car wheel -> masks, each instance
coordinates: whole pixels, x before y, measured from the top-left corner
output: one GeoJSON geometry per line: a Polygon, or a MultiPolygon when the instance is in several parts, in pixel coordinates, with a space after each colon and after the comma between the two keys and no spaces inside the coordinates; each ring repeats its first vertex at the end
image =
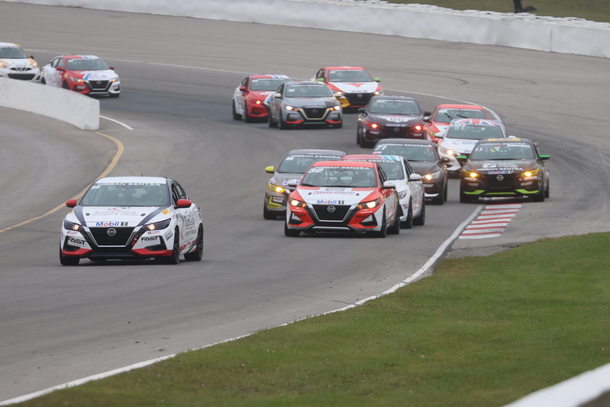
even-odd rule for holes
{"type": "Polygon", "coordinates": [[[276,128],[278,126],[277,122],[273,120],[273,115],[272,117],[271,112],[268,117],[268,124],[270,128],[276,128]]]}
{"type": "Polygon", "coordinates": [[[547,181],[546,187],[545,189],[544,196],[545,198],[549,198],[550,196],[550,181],[547,181]]]}
{"type": "Polygon", "coordinates": [[[280,112],[280,115],[278,121],[278,126],[281,130],[285,130],[288,129],[289,125],[284,121],[280,112]]]}
{"type": "Polygon", "coordinates": [[[41,84],[46,85],[46,81],[44,77],[43,77],[40,82],[41,84]]]}
{"type": "Polygon", "coordinates": [[[254,120],[253,119],[248,113],[248,110],[247,105],[244,105],[244,111],[243,118],[246,123],[250,123],[254,120]]]}
{"type": "Polygon", "coordinates": [[[372,233],[375,237],[384,238],[386,237],[387,233],[387,223],[385,215],[385,213],[384,212],[382,223],[381,230],[380,230],[376,232],[372,232],[372,233]]]}
{"type": "Polygon", "coordinates": [[[274,220],[277,219],[277,214],[274,213],[267,208],[266,203],[265,204],[263,210],[263,215],[264,219],[270,220],[274,220]]]}
{"type": "Polygon", "coordinates": [[[288,227],[287,222],[284,222],[284,232],[285,236],[290,237],[297,237],[299,236],[301,232],[300,230],[290,229],[288,227]]]}
{"type": "Polygon", "coordinates": [[[392,225],[392,226],[387,229],[387,233],[390,234],[396,235],[400,233],[401,225],[401,223],[400,218],[398,212],[398,208],[395,212],[394,221],[392,225]]]}
{"type": "Polygon", "coordinates": [[[361,132],[360,129],[357,129],[357,143],[360,147],[362,144],[361,132]]]}
{"type": "Polygon", "coordinates": [[[203,228],[202,226],[199,226],[196,243],[196,250],[193,252],[188,253],[184,255],[186,261],[201,261],[203,257],[203,237],[204,233],[203,228]]]}
{"type": "Polygon", "coordinates": [[[445,184],[443,196],[443,202],[445,202],[447,201],[448,193],[448,183],[449,182],[445,181],[445,184]]]}
{"type": "Polygon", "coordinates": [[[545,192],[546,191],[542,190],[538,193],[532,196],[532,200],[535,202],[544,202],[545,200],[545,192]]]}
{"type": "Polygon", "coordinates": [[[401,223],[401,227],[407,229],[411,229],[413,225],[413,219],[412,206],[412,202],[409,202],[409,207],[408,211],[407,218],[404,222],[401,223]]]}
{"type": "Polygon", "coordinates": [[[236,112],[235,103],[234,99],[232,102],[232,114],[233,120],[241,120],[242,116],[236,112]]]}
{"type": "Polygon", "coordinates": [[[80,257],[71,257],[63,256],[63,255],[60,247],[59,253],[59,257],[61,265],[68,266],[75,266],[79,264],[80,257]]]}
{"type": "Polygon", "coordinates": [[[414,225],[419,226],[423,226],[425,223],[425,214],[426,210],[425,206],[425,202],[426,201],[422,200],[422,206],[420,214],[418,217],[414,218],[413,223],[414,225]]]}
{"type": "Polygon", "coordinates": [[[64,81],[62,85],[63,88],[69,90],[69,85],[67,81],[64,81]]]}
{"type": "Polygon", "coordinates": [[[446,200],[446,193],[443,189],[443,191],[439,192],[438,196],[432,198],[432,203],[436,205],[443,205],[446,200]]]}

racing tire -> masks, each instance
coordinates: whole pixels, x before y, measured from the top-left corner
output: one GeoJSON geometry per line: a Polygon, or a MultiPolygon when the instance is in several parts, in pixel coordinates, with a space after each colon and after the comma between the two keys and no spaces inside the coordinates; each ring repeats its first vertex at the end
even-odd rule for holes
{"type": "Polygon", "coordinates": [[[545,198],[549,198],[550,196],[550,182],[551,181],[547,182],[546,187],[544,192],[544,196],[545,198]]]}
{"type": "Polygon", "coordinates": [[[401,227],[407,229],[411,229],[413,226],[414,221],[413,217],[412,208],[412,202],[409,202],[409,207],[408,211],[407,218],[405,221],[401,222],[401,227]]]}
{"type": "Polygon", "coordinates": [[[387,223],[385,215],[385,212],[383,218],[382,223],[381,230],[374,232],[372,232],[372,235],[379,238],[385,238],[387,235],[387,223]]]}
{"type": "Polygon", "coordinates": [[[278,125],[276,121],[274,121],[271,114],[269,114],[268,119],[268,126],[271,128],[276,128],[278,125]]]}
{"type": "Polygon", "coordinates": [[[546,191],[542,190],[540,192],[532,196],[532,200],[535,202],[544,202],[546,197],[545,196],[545,192],[546,191]]]}
{"type": "Polygon", "coordinates": [[[277,214],[274,213],[267,208],[266,204],[265,203],[263,210],[263,218],[269,220],[273,220],[277,219],[277,214]]]}
{"type": "Polygon", "coordinates": [[[179,264],[180,256],[179,232],[179,230],[177,227],[174,232],[174,240],[172,252],[172,255],[168,257],[163,257],[162,260],[165,264],[170,264],[175,265],[179,264]]]}
{"type": "Polygon", "coordinates": [[[42,85],[46,85],[46,81],[44,77],[43,77],[40,82],[42,85]]]}
{"type": "Polygon", "coordinates": [[[278,125],[279,129],[283,130],[287,130],[289,127],[289,125],[285,122],[280,113],[280,116],[278,120],[278,125]]]}
{"type": "Polygon", "coordinates": [[[463,203],[472,203],[479,198],[475,197],[472,197],[466,194],[461,190],[460,191],[460,202],[463,203]]]}
{"type": "Polygon", "coordinates": [[[76,266],[79,264],[80,258],[78,257],[71,257],[63,256],[60,247],[59,253],[59,257],[61,265],[66,266],[76,266]]]}
{"type": "Polygon", "coordinates": [[[69,90],[69,85],[67,81],[64,81],[62,85],[63,88],[69,90]]]}
{"type": "Polygon", "coordinates": [[[242,116],[245,123],[250,123],[254,121],[252,117],[248,114],[247,105],[245,105],[244,108],[244,113],[242,116]]]}
{"type": "Polygon", "coordinates": [[[361,134],[360,130],[358,128],[357,133],[357,139],[356,141],[359,146],[361,146],[362,145],[361,134]]]}
{"type": "Polygon", "coordinates": [[[401,226],[401,222],[399,217],[398,210],[397,210],[394,217],[394,221],[391,227],[387,228],[387,232],[388,234],[397,235],[400,233],[401,226]]]}
{"type": "Polygon", "coordinates": [[[416,226],[423,226],[425,223],[425,216],[426,216],[425,212],[426,212],[425,202],[426,201],[422,200],[422,206],[421,211],[419,216],[413,219],[413,224],[416,226]]]}
{"type": "Polygon", "coordinates": [[[288,227],[287,222],[284,222],[284,232],[285,236],[290,237],[297,237],[299,236],[301,232],[300,230],[290,229],[288,227]]]}
{"type": "Polygon", "coordinates": [[[446,202],[448,197],[448,182],[445,182],[445,184],[443,196],[443,202],[446,202]]]}
{"type": "Polygon", "coordinates": [[[203,237],[204,233],[203,228],[204,227],[200,226],[198,231],[196,243],[196,249],[194,252],[186,253],[184,257],[186,261],[201,261],[203,257],[203,237]]]}
{"type": "Polygon", "coordinates": [[[242,116],[236,112],[235,103],[236,102],[232,101],[232,114],[233,120],[241,120],[242,116]]]}

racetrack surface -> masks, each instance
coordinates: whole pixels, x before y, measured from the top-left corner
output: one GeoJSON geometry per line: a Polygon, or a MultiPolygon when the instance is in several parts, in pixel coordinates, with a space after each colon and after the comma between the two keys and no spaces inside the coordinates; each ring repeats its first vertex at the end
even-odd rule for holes
{"type": "MultiPolygon", "coordinates": [[[[286,151],[296,148],[332,148],[354,153],[366,151],[355,145],[355,114],[346,115],[344,129],[309,129],[289,131],[268,128],[265,123],[247,124],[231,120],[230,101],[234,89],[247,73],[280,73],[307,80],[322,66],[339,64],[364,66],[381,79],[387,93],[414,95],[426,111],[443,102],[463,100],[482,104],[501,114],[510,134],[537,139],[543,152],[551,155],[551,199],[543,203],[526,202],[500,238],[455,242],[456,253],[474,253],[491,247],[506,247],[542,237],[610,230],[608,210],[609,173],[608,60],[502,48],[296,28],[29,5],[0,2],[0,23],[4,33],[33,53],[41,65],[62,53],[96,54],[117,69],[124,89],[120,99],[101,99],[101,114],[128,124],[133,130],[104,119],[99,132],[119,139],[126,149],[111,175],[163,175],[178,179],[194,202],[203,206],[205,233],[204,261],[170,266],[148,262],[95,264],[85,260],[80,267],[60,267],[57,256],[60,224],[67,208],[25,225],[0,233],[0,401],[97,373],[227,339],[340,307],[382,292],[416,272],[477,206],[458,203],[457,180],[451,180],[449,202],[442,206],[427,205],[427,224],[384,239],[350,236],[283,237],[282,222],[262,219],[263,193],[268,177],[263,168],[277,164],[286,151]]],[[[77,194],[103,172],[116,152],[116,145],[94,132],[83,132],[57,121],[0,108],[2,182],[3,195],[0,230],[46,212],[77,194]]]]}

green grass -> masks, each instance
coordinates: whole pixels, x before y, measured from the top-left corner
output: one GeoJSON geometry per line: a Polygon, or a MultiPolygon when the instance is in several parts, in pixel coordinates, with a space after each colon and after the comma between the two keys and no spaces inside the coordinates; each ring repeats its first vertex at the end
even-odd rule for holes
{"type": "MultiPolygon", "coordinates": [[[[522,0],[522,6],[533,6],[538,10],[532,13],[541,16],[568,17],[575,17],[593,21],[604,22],[610,22],[610,2],[607,0],[583,0],[577,1],[569,0],[522,0]]],[[[440,7],[444,7],[456,10],[479,10],[501,12],[513,12],[514,9],[512,0],[437,0],[423,1],[387,0],[392,3],[409,4],[414,3],[435,5],[440,7]]]]}
{"type": "Polygon", "coordinates": [[[441,260],[433,275],[403,288],[394,293],[347,311],[308,319],[285,326],[261,331],[246,338],[200,350],[187,352],[160,363],[81,386],[56,392],[22,404],[26,406],[358,406],[501,406],[533,392],[610,362],[610,278],[609,233],[539,241],[488,257],[441,260]]]}

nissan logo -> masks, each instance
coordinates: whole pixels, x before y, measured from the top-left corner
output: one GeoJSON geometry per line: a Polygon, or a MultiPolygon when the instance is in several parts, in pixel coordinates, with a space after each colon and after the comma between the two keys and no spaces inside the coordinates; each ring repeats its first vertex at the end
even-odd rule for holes
{"type": "Polygon", "coordinates": [[[330,213],[334,213],[336,209],[335,206],[331,205],[330,204],[327,208],[327,211],[330,213]]]}
{"type": "Polygon", "coordinates": [[[496,179],[499,181],[503,181],[504,179],[503,175],[499,174],[501,175],[497,175],[496,179]]]}
{"type": "Polygon", "coordinates": [[[398,127],[395,127],[394,130],[394,132],[398,133],[400,130],[398,127]]]}
{"type": "Polygon", "coordinates": [[[101,81],[97,81],[96,83],[97,85],[101,85],[101,81]]]}
{"type": "Polygon", "coordinates": [[[112,228],[109,228],[107,231],[107,235],[111,237],[115,236],[117,232],[116,229],[112,228]]]}
{"type": "Polygon", "coordinates": [[[315,114],[319,113],[318,112],[318,110],[316,109],[312,109],[312,113],[315,114]]]}
{"type": "Polygon", "coordinates": [[[362,95],[364,94],[361,93],[357,94],[358,99],[359,98],[362,98],[364,96],[362,95]]]}

